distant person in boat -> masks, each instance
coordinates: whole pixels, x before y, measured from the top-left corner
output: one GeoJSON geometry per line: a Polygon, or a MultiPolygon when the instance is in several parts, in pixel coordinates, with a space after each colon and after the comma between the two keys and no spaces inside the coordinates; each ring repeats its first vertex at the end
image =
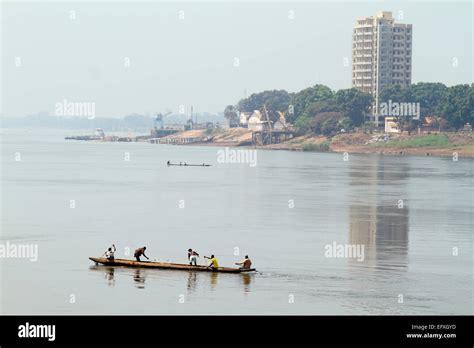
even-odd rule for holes
{"type": "Polygon", "coordinates": [[[104,254],[105,258],[109,261],[113,261],[114,259],[114,254],[116,250],[116,248],[114,244],[113,243],[112,247],[109,247],[107,251],[104,254]]]}
{"type": "Polygon", "coordinates": [[[234,264],[238,265],[241,265],[240,269],[250,269],[252,264],[251,260],[250,260],[248,255],[246,255],[244,259],[241,261],[234,264]]]}
{"type": "Polygon", "coordinates": [[[149,259],[145,254],[146,247],[141,247],[143,248],[136,249],[134,253],[134,258],[135,256],[136,260],[140,262],[141,261],[139,257],[143,255],[146,259],[150,260],[149,259]]]}
{"type": "Polygon", "coordinates": [[[171,164],[169,160],[168,159],[167,164],[169,166],[171,164]]]}
{"type": "Polygon", "coordinates": [[[210,260],[208,267],[212,269],[217,271],[218,269],[218,262],[215,256],[214,255],[210,255],[212,256],[210,257],[205,256],[203,257],[210,260]]]}
{"type": "Polygon", "coordinates": [[[194,262],[195,267],[197,264],[197,259],[199,256],[199,255],[195,250],[189,249],[188,249],[188,257],[189,263],[191,266],[194,262]]]}

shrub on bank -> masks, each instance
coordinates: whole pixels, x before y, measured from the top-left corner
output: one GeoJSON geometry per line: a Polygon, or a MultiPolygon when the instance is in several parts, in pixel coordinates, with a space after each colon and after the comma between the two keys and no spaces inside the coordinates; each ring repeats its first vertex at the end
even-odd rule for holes
{"type": "Polygon", "coordinates": [[[302,144],[302,149],[303,151],[322,152],[328,152],[330,149],[330,142],[326,140],[320,143],[306,143],[302,144]]]}

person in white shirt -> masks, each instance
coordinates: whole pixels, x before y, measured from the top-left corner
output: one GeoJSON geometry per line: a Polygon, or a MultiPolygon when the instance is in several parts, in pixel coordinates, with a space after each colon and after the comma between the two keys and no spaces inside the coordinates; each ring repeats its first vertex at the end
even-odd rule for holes
{"type": "Polygon", "coordinates": [[[105,258],[109,261],[113,261],[114,259],[114,254],[116,250],[116,248],[114,244],[113,243],[112,247],[109,247],[107,251],[104,254],[105,258]]]}
{"type": "Polygon", "coordinates": [[[192,265],[197,265],[197,259],[199,256],[199,255],[195,250],[189,249],[188,250],[188,256],[189,264],[192,265]]]}

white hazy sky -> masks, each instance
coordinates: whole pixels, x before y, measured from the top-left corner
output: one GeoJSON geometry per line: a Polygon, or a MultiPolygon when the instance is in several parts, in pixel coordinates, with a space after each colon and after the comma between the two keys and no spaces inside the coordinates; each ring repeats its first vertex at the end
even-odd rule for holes
{"type": "Polygon", "coordinates": [[[413,24],[413,82],[442,82],[446,84],[473,83],[473,6],[471,1],[457,2],[346,1],[292,3],[288,2],[136,2],[36,2],[2,3],[1,102],[2,116],[22,116],[43,111],[54,114],[55,104],[65,99],[72,102],[95,102],[97,117],[120,117],[132,113],[150,113],[167,110],[178,112],[179,105],[184,105],[187,114],[192,104],[195,112],[221,112],[227,104],[234,104],[245,95],[269,89],[285,89],[291,93],[320,82],[334,89],[350,88],[351,82],[351,36],[356,17],[373,15],[380,10],[392,11],[395,17],[404,16],[400,22],[413,24]],[[16,66],[16,57],[21,59],[21,66],[16,66]],[[130,59],[130,67],[125,66],[126,57],[130,59]],[[294,19],[289,18],[289,11],[294,11],[294,19]],[[349,66],[344,66],[344,58],[349,59],[349,66]],[[236,57],[241,65],[233,66],[236,57]],[[75,11],[75,19],[71,19],[71,11],[75,11]]]}

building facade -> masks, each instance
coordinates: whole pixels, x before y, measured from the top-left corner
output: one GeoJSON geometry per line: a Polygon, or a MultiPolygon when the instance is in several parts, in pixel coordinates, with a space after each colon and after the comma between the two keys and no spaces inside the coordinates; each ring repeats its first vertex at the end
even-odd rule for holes
{"type": "Polygon", "coordinates": [[[391,12],[379,12],[375,16],[358,18],[353,31],[352,64],[352,87],[373,95],[374,101],[372,108],[373,121],[376,126],[383,125],[383,117],[379,111],[379,95],[383,89],[395,85],[407,86],[411,84],[412,72],[412,24],[395,23],[391,12]]]}

